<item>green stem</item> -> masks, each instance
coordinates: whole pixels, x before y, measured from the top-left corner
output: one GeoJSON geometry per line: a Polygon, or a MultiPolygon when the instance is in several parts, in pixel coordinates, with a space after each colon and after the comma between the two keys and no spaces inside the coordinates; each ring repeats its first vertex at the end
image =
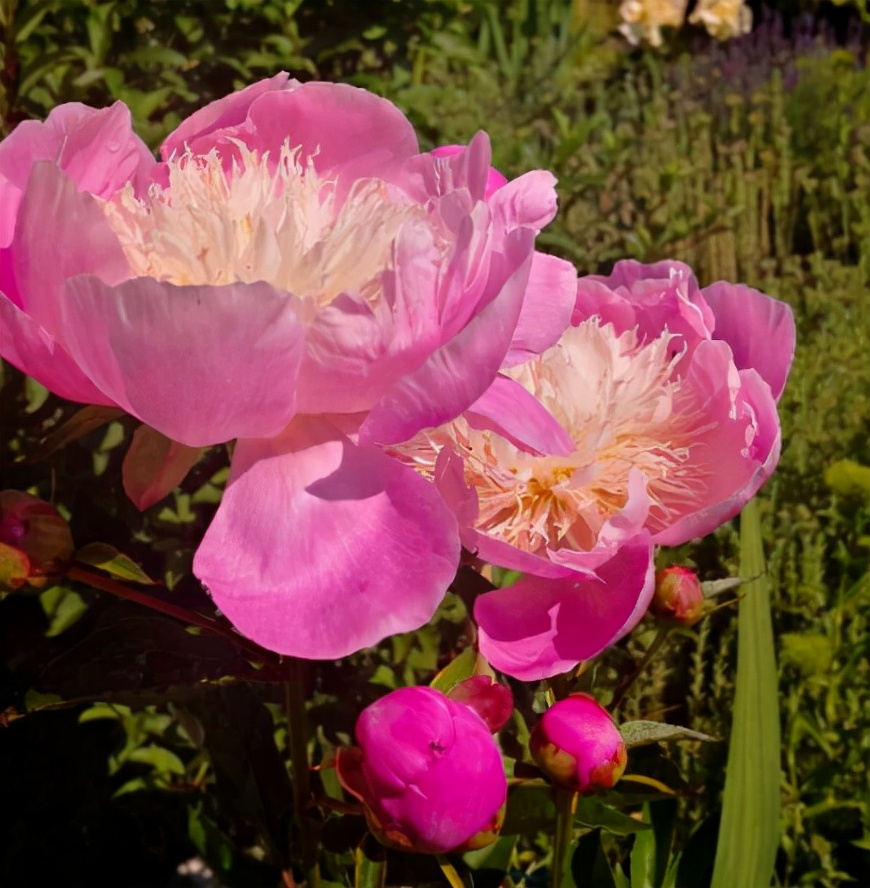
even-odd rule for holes
{"type": "Polygon", "coordinates": [[[560,787],[554,787],[556,814],[553,849],[553,873],[552,884],[553,888],[561,888],[565,885],[571,884],[568,878],[570,871],[569,853],[573,841],[574,827],[574,814],[577,796],[576,792],[560,787]]]}
{"type": "Polygon", "coordinates": [[[464,883],[452,863],[443,855],[437,855],[436,859],[441,869],[451,888],[464,888],[464,883]]]}
{"type": "Polygon", "coordinates": [[[609,709],[615,710],[633,683],[644,671],[658,653],[666,641],[671,631],[671,627],[663,625],[658,630],[656,635],[633,672],[618,686],[609,705],[609,709]]]}
{"type": "Polygon", "coordinates": [[[320,880],[318,861],[318,847],[317,826],[307,812],[312,802],[312,795],[310,779],[310,767],[307,747],[308,743],[307,718],[305,703],[305,663],[293,657],[290,661],[291,677],[285,684],[285,707],[288,725],[288,743],[293,775],[294,804],[295,820],[301,844],[302,869],[308,888],[319,888],[320,880]]]}

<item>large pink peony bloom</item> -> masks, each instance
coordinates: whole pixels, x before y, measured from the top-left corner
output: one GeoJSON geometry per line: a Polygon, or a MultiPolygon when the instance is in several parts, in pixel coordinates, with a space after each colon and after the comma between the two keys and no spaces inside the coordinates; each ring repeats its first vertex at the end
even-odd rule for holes
{"type": "Polygon", "coordinates": [[[401,442],[421,429],[449,421],[481,396],[504,361],[559,338],[560,312],[570,312],[567,264],[534,253],[534,236],[555,214],[554,179],[546,172],[531,172],[487,195],[490,147],[484,134],[446,158],[420,155],[411,125],[391,103],[351,86],[290,81],[283,73],[208,106],[187,119],[164,143],[158,163],[131,130],[128,110],[120,103],[100,111],[73,104],[57,108],[45,123],[24,123],[0,145],[0,354],[60,395],[86,403],[118,405],[171,440],[195,448],[237,439],[228,491],[195,559],[194,570],[241,632],[278,652],[311,657],[338,657],[427,621],[452,577],[459,556],[455,519],[430,484],[383,454],[382,444],[401,442]]]}
{"type": "Polygon", "coordinates": [[[602,650],[638,623],[653,592],[652,543],[674,545],[704,535],[735,515],[770,475],[779,457],[780,433],[775,403],[783,387],[794,350],[794,327],[789,307],[749,288],[722,283],[701,290],[687,266],[677,263],[642,264],[629,261],[618,263],[611,276],[581,278],[572,324],[557,344],[539,356],[504,371],[490,390],[464,415],[437,430],[422,433],[399,451],[434,479],[459,519],[464,545],[488,562],[528,573],[517,585],[482,596],[474,609],[481,628],[481,650],[497,668],[526,680],[555,674],[602,650]]]}
{"type": "Polygon", "coordinates": [[[395,690],[365,709],[358,720],[355,732],[359,748],[340,748],[336,766],[343,786],[363,802],[370,828],[381,841],[393,847],[425,853],[443,853],[462,847],[481,832],[493,834],[497,831],[500,811],[506,800],[507,786],[501,755],[486,723],[473,709],[431,688],[412,687],[395,690]]]}

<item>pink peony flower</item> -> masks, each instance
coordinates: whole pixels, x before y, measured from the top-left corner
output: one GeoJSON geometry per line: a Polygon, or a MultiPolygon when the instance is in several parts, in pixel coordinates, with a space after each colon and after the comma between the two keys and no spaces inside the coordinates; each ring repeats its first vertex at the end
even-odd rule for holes
{"type": "Polygon", "coordinates": [[[459,418],[398,448],[398,454],[434,480],[458,518],[464,545],[485,561],[529,574],[516,585],[481,596],[476,603],[481,652],[496,668],[522,679],[546,678],[596,654],[631,629],[643,615],[653,592],[652,543],[675,545],[708,533],[736,514],[772,472],[779,455],[780,435],[775,403],[784,385],[794,348],[794,328],[790,308],[748,287],[720,283],[701,291],[687,266],[675,262],[646,266],[628,260],[617,264],[611,276],[581,278],[572,323],[556,345],[522,364],[506,368],[487,393],[459,418]]]}
{"type": "Polygon", "coordinates": [[[530,750],[535,761],[553,782],[565,788],[582,793],[589,793],[611,788],[623,774],[627,763],[627,751],[621,735],[610,715],[592,696],[582,693],[575,693],[557,702],[545,712],[531,733],[530,750]]]}
{"type": "Polygon", "coordinates": [[[343,787],[362,801],[371,831],[386,845],[426,853],[442,853],[463,847],[482,832],[495,836],[508,790],[501,755],[487,725],[475,711],[431,688],[413,687],[393,691],[364,710],[356,724],[356,738],[360,748],[341,748],[335,762],[343,787]]]}
{"type": "MultiPolygon", "coordinates": [[[[382,445],[402,442],[423,428],[449,421],[483,394],[502,363],[560,335],[559,323],[573,301],[566,263],[534,253],[534,236],[555,214],[554,179],[542,170],[521,176],[486,198],[490,149],[484,133],[447,158],[419,154],[412,126],[392,104],[354,86],[297,82],[282,74],[200,109],[167,138],[157,163],[130,129],[129,111],[120,103],[100,111],[72,104],[54,110],[45,123],[24,123],[0,145],[0,323],[0,354],[63,397],[88,403],[118,405],[172,441],[192,449],[237,439],[227,493],[195,559],[194,570],[238,630],[274,651],[308,657],[337,658],[429,619],[453,575],[459,557],[455,520],[431,485],[384,454],[382,445]]],[[[138,486],[152,503],[161,493],[132,471],[138,486]]],[[[177,479],[175,464],[155,476],[177,479]]]]}

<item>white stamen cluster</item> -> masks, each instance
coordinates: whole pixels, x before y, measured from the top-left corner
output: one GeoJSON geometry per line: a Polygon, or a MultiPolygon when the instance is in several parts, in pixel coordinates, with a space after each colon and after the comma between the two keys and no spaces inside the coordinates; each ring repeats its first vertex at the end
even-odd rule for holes
{"type": "Polygon", "coordinates": [[[136,276],[147,276],[177,284],[218,285],[236,282],[264,281],[322,307],[344,292],[373,302],[381,295],[381,273],[391,265],[393,243],[401,226],[416,210],[377,179],[356,180],[343,200],[339,200],[336,180],[319,177],[310,158],[303,166],[299,150],[284,143],[276,160],[235,142],[237,157],[229,165],[215,149],[203,157],[187,153],[168,162],[168,186],[152,184],[146,196],[137,199],[130,185],[102,206],[136,276]]]}

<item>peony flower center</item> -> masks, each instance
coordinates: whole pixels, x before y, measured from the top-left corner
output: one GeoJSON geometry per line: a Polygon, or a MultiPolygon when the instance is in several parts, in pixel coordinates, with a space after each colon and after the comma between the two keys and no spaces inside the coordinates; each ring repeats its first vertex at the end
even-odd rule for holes
{"type": "Polygon", "coordinates": [[[463,418],[416,438],[402,449],[402,455],[431,477],[438,451],[448,445],[463,457],[466,483],[475,488],[479,501],[478,530],[529,552],[565,547],[583,552],[592,548],[604,523],[627,505],[631,471],[638,468],[644,475],[652,503],[651,526],[657,526],[687,498],[692,498],[703,480],[688,465],[693,440],[702,430],[696,409],[691,407],[673,370],[679,358],[670,333],[641,346],[634,330],[617,335],[611,325],[600,326],[596,317],[567,331],[560,342],[538,358],[508,372],[547,407],[571,435],[576,450],[566,457],[538,456],[524,452],[493,432],[472,429],[463,418]]]}
{"type": "Polygon", "coordinates": [[[228,166],[215,150],[204,156],[185,154],[168,162],[168,186],[153,184],[144,198],[136,198],[130,185],[102,205],[107,218],[119,239],[135,276],[147,276],[181,285],[221,285],[236,282],[264,281],[322,307],[344,292],[372,302],[381,296],[381,272],[390,267],[393,243],[403,222],[416,211],[383,182],[375,179],[357,180],[343,199],[339,198],[336,180],[319,176],[310,159],[303,166],[297,149],[284,143],[275,164],[266,153],[260,154],[237,142],[238,157],[228,166]]]}

